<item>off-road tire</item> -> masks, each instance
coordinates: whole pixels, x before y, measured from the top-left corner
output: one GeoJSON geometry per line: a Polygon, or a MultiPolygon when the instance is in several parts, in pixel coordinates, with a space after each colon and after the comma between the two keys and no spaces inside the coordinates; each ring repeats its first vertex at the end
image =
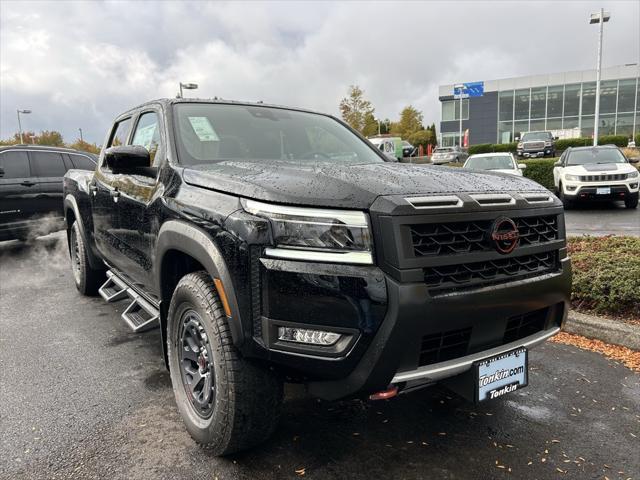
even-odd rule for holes
{"type": "Polygon", "coordinates": [[[90,265],[88,258],[87,249],[78,222],[74,221],[69,231],[68,238],[71,263],[72,263],[72,275],[77,288],[82,295],[89,296],[96,296],[101,285],[106,279],[104,270],[93,269],[90,265]]]}
{"type": "Polygon", "coordinates": [[[639,198],[637,195],[636,197],[627,199],[625,199],[625,207],[629,209],[633,209],[637,208],[639,202],[639,198]]]}
{"type": "Polygon", "coordinates": [[[559,183],[558,190],[558,196],[561,201],[562,201],[563,205],[566,210],[570,209],[574,206],[574,202],[571,200],[567,199],[565,195],[564,194],[562,183],[559,183]]]}
{"type": "Polygon", "coordinates": [[[211,278],[205,271],[186,274],[175,288],[168,311],[167,346],[170,374],[177,405],[185,425],[193,439],[216,455],[221,456],[248,449],[268,439],[274,431],[279,421],[283,396],[283,381],[274,372],[242,357],[233,344],[231,333],[224,310],[211,278]],[[200,319],[213,360],[207,370],[213,373],[213,395],[209,417],[204,419],[198,412],[187,392],[188,388],[184,383],[180,348],[184,348],[180,331],[184,331],[185,316],[194,314],[200,319]]]}

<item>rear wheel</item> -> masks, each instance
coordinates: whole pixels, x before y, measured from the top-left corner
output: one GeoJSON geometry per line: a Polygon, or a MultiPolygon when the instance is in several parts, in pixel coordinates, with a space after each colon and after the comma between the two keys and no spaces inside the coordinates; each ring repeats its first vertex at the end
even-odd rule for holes
{"type": "Polygon", "coordinates": [[[105,272],[102,270],[96,270],[91,267],[88,259],[87,248],[82,236],[78,222],[75,220],[69,232],[68,239],[73,277],[77,288],[80,293],[87,296],[95,296],[98,292],[99,287],[105,280],[105,272]]]}
{"type": "Polygon", "coordinates": [[[275,429],[279,419],[283,394],[283,383],[274,372],[253,363],[242,357],[234,346],[226,316],[210,276],[204,271],[188,274],[181,279],[173,294],[168,312],[167,339],[168,355],[171,378],[177,405],[187,429],[195,441],[211,450],[214,455],[225,455],[250,448],[268,439],[275,429]]]}
{"type": "Polygon", "coordinates": [[[625,200],[625,204],[626,208],[630,209],[634,209],[637,208],[639,202],[639,198],[640,197],[636,196],[633,198],[629,198],[625,200]]]}

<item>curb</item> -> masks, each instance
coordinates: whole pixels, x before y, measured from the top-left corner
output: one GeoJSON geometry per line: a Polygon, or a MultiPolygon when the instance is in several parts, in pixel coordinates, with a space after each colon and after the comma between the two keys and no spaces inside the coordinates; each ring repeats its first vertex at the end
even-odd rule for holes
{"type": "Polygon", "coordinates": [[[600,317],[581,313],[571,310],[563,327],[563,331],[583,336],[588,338],[600,340],[607,343],[623,346],[633,350],[640,351],[640,326],[631,325],[604,317],[600,317]]]}

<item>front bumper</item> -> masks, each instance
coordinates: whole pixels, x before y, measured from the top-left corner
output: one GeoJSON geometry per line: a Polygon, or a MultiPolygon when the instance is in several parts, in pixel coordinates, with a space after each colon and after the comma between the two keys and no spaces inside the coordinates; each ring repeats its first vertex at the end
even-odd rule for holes
{"type": "Polygon", "coordinates": [[[640,179],[636,178],[629,181],[612,183],[613,182],[599,184],[593,183],[570,182],[566,181],[562,184],[564,196],[573,201],[580,200],[624,200],[636,198],[638,196],[640,179]],[[598,189],[608,188],[610,193],[599,193],[598,189]]]}
{"type": "Polygon", "coordinates": [[[353,396],[363,396],[386,389],[392,383],[402,391],[464,373],[476,359],[488,357],[494,352],[519,346],[533,346],[557,332],[565,319],[569,301],[571,272],[566,250],[562,249],[558,270],[545,275],[482,288],[441,295],[431,295],[425,283],[402,283],[375,267],[360,267],[276,261],[261,259],[262,279],[262,321],[256,335],[269,360],[283,368],[289,377],[307,383],[311,395],[330,400],[353,396]],[[354,336],[342,352],[322,354],[318,351],[286,348],[273,337],[279,325],[291,325],[332,330],[354,336]],[[444,343],[447,335],[465,331],[466,344],[457,351],[454,358],[445,357],[435,362],[425,357],[425,343],[441,334],[444,343]],[[507,328],[514,319],[528,315],[538,315],[539,324],[535,331],[523,331],[519,338],[508,337],[507,328]],[[363,306],[369,313],[363,316],[363,306]]]}
{"type": "Polygon", "coordinates": [[[531,150],[517,149],[517,154],[519,157],[530,158],[535,158],[548,156],[552,156],[554,153],[554,147],[545,147],[544,149],[536,150],[531,150]]]}

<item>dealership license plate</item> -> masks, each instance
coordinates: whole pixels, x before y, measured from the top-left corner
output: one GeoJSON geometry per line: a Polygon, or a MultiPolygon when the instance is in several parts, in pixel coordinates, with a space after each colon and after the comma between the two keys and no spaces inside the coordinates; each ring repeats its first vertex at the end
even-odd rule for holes
{"type": "Polygon", "coordinates": [[[527,349],[523,347],[492,357],[483,360],[475,363],[476,375],[476,401],[482,401],[494,399],[524,387],[528,385],[528,370],[527,349]]]}
{"type": "Polygon", "coordinates": [[[610,195],[611,193],[611,188],[607,187],[605,188],[597,188],[596,190],[596,194],[599,195],[610,195]]]}

